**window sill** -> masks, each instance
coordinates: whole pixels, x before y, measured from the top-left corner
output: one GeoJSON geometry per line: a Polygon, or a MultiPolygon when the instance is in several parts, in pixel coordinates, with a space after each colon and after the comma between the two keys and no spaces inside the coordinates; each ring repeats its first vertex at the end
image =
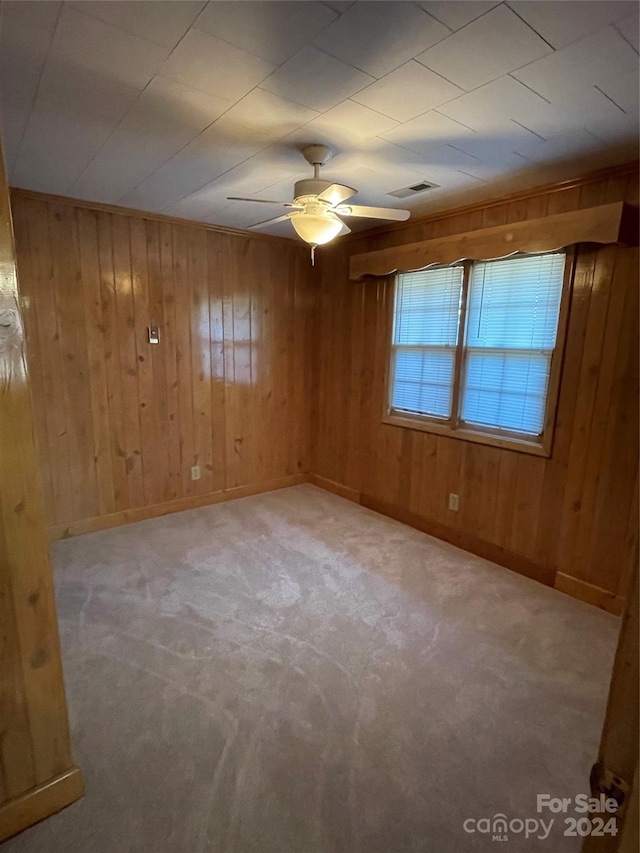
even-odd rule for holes
{"type": "Polygon", "coordinates": [[[453,430],[448,424],[418,417],[390,413],[383,417],[382,422],[386,424],[472,442],[541,457],[549,458],[551,454],[550,442],[546,442],[544,436],[542,442],[510,436],[501,437],[495,434],[463,427],[453,430]]]}

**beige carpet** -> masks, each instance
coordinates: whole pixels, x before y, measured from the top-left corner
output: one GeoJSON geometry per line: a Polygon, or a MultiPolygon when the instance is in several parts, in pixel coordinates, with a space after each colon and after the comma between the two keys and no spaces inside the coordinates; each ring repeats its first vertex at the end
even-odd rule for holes
{"type": "Polygon", "coordinates": [[[510,818],[535,816],[536,792],[570,796],[587,789],[588,772],[596,753],[619,622],[613,617],[309,485],[276,492],[59,542],[52,549],[75,755],[85,774],[87,794],[83,801],[7,843],[2,853],[422,853],[477,851],[578,851],[581,843],[555,832],[544,842],[513,835],[507,844],[463,832],[463,820],[504,813],[510,818]]]}

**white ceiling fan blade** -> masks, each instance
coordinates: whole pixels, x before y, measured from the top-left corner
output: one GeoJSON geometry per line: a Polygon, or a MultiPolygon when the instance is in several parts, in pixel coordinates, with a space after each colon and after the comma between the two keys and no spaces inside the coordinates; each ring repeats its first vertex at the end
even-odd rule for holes
{"type": "Polygon", "coordinates": [[[318,200],[328,202],[333,206],[340,204],[357,193],[357,190],[343,185],[334,183],[317,196],[318,200]]]}
{"type": "Polygon", "coordinates": [[[281,201],[259,199],[257,198],[233,197],[227,197],[227,200],[240,201],[250,202],[255,203],[274,204],[283,206],[288,207],[295,207],[301,209],[299,205],[295,205],[294,203],[281,201]]]}
{"type": "MultiPolygon", "coordinates": [[[[342,224],[342,228],[340,232],[336,235],[338,237],[351,233],[351,229],[345,223],[340,220],[342,224]]],[[[340,219],[340,216],[336,218],[340,219]]]]}
{"type": "Polygon", "coordinates": [[[258,229],[289,219],[295,214],[291,213],[288,213],[283,215],[256,223],[250,226],[249,225],[249,230],[258,229]]]}
{"type": "Polygon", "coordinates": [[[363,206],[349,205],[340,205],[334,209],[341,216],[351,216],[376,219],[382,219],[400,221],[404,221],[408,219],[410,215],[410,211],[397,209],[363,206]]]}

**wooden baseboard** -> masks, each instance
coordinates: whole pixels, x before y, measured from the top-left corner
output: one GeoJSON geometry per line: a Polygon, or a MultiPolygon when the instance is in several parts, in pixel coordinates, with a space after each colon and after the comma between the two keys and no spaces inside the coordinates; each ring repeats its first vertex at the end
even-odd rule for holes
{"type": "Polygon", "coordinates": [[[32,825],[58,812],[73,803],[84,795],[84,786],[80,770],[75,767],[62,774],[0,805],[0,843],[32,825]]]}
{"type": "Polygon", "coordinates": [[[300,484],[307,481],[305,474],[295,474],[255,484],[239,486],[206,494],[177,499],[160,504],[126,510],[106,515],[81,520],[48,528],[49,538],[53,541],[126,524],[219,503],[300,484]]]}
{"type": "Polygon", "coordinates": [[[555,570],[551,567],[541,566],[518,554],[514,553],[467,533],[461,532],[424,518],[417,514],[396,505],[391,504],[362,493],[361,504],[370,509],[397,520],[485,559],[489,560],[511,570],[549,586],[554,586],[555,570]]]}
{"type": "Polygon", "coordinates": [[[361,493],[357,490],[334,481],[319,475],[310,473],[307,478],[310,483],[359,504],[361,500],[361,493]]]}
{"type": "Polygon", "coordinates": [[[624,599],[611,592],[582,580],[572,577],[561,572],[557,572],[554,585],[556,589],[573,597],[598,607],[612,614],[621,615],[624,608],[624,599]]]}

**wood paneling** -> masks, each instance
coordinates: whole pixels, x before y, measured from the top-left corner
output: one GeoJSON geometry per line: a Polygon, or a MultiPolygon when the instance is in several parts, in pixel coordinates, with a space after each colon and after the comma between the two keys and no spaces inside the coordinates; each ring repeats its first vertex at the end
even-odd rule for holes
{"type": "Polygon", "coordinates": [[[442,215],[344,241],[319,253],[320,288],[318,312],[317,394],[312,469],[317,478],[361,497],[363,501],[514,568],[550,583],[558,571],[559,585],[565,591],[619,612],[637,552],[638,388],[638,252],[637,248],[579,246],[551,458],[535,458],[515,451],[470,444],[460,439],[424,433],[382,422],[384,378],[388,356],[389,306],[393,290],[391,279],[349,282],[349,256],[370,251],[617,202],[638,205],[638,178],[636,166],[562,188],[442,215]],[[447,509],[448,492],[460,494],[460,512],[447,509]]]}
{"type": "Polygon", "coordinates": [[[256,492],[265,484],[295,482],[307,470],[311,397],[309,385],[311,302],[311,269],[305,248],[290,241],[236,234],[142,215],[130,215],[15,191],[13,199],[18,265],[23,292],[30,302],[26,317],[28,353],[32,373],[38,448],[45,484],[45,502],[49,528],[60,536],[236,495],[242,487],[256,492]],[[160,344],[148,344],[147,326],[160,328],[160,344]],[[191,480],[191,466],[200,465],[201,479],[191,480]]]}
{"type": "Polygon", "coordinates": [[[54,597],[43,509],[43,500],[34,439],[34,426],[12,235],[8,193],[0,151],[0,841],[72,802],[82,794],[82,778],[72,762],[54,597]]]}

